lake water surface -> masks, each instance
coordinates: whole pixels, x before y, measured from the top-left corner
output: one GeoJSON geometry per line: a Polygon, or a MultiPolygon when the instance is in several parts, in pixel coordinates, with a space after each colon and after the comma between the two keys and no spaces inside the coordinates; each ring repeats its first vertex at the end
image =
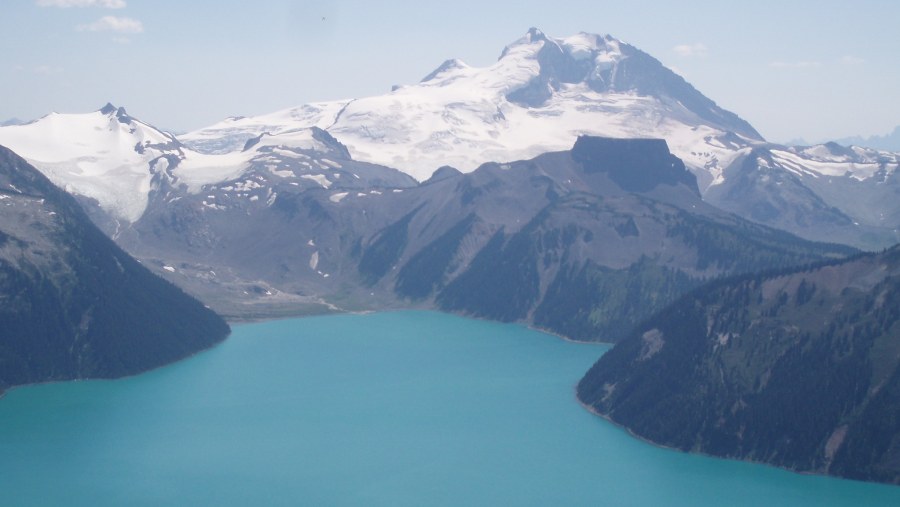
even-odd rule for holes
{"type": "Polygon", "coordinates": [[[574,398],[574,385],[606,347],[574,344],[518,326],[470,320],[429,311],[319,317],[240,325],[223,345],[180,363],[129,379],[51,384],[15,389],[0,400],[0,505],[410,505],[811,506],[900,505],[900,488],[795,474],[770,467],[690,455],[647,445],[583,409],[574,398]]]}

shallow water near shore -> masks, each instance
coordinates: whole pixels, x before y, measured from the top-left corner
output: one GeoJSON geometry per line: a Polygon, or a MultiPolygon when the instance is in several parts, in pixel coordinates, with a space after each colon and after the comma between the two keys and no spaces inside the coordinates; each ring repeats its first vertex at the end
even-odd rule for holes
{"type": "Polygon", "coordinates": [[[801,475],[765,466],[685,454],[644,444],[578,405],[573,385],[607,347],[572,343],[519,326],[472,320],[433,312],[398,312],[304,318],[238,325],[225,344],[174,365],[122,380],[57,383],[15,389],[0,400],[0,495],[5,505],[618,505],[640,506],[755,505],[779,506],[900,505],[900,487],[801,475]]]}

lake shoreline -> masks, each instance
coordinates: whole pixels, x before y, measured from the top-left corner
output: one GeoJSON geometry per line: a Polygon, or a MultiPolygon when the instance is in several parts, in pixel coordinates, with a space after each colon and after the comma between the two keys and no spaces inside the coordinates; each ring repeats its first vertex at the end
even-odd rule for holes
{"type": "Polygon", "coordinates": [[[671,446],[655,442],[637,434],[627,426],[618,422],[584,402],[577,396],[577,385],[573,390],[576,401],[582,408],[591,414],[607,422],[616,428],[624,432],[631,437],[641,442],[657,448],[677,452],[683,454],[727,461],[740,462],[763,466],[792,473],[802,476],[825,478],[832,480],[848,481],[852,483],[893,487],[900,487],[900,485],[873,481],[865,481],[824,473],[797,470],[763,461],[741,458],[716,455],[703,452],[687,451],[671,446]]]}
{"type": "Polygon", "coordinates": [[[229,332],[221,339],[213,343],[206,347],[196,350],[189,354],[176,360],[155,366],[150,368],[120,376],[114,377],[82,377],[66,379],[60,379],[46,380],[9,386],[0,390],[0,403],[8,393],[17,389],[33,387],[45,385],[75,382],[96,381],[113,381],[135,377],[180,363],[188,360],[198,355],[212,350],[224,344],[232,335],[232,331],[229,323],[229,332]]]}
{"type": "Polygon", "coordinates": [[[480,321],[504,324],[517,324],[538,332],[552,336],[567,342],[581,344],[596,344],[606,346],[614,346],[615,342],[600,340],[578,340],[547,328],[542,327],[525,320],[519,320],[507,322],[480,316],[472,315],[464,313],[444,310],[427,305],[397,306],[388,306],[383,308],[348,310],[322,300],[319,304],[328,308],[321,311],[303,311],[292,313],[291,308],[278,313],[276,306],[269,312],[261,311],[253,313],[231,315],[227,314],[222,316],[228,323],[237,325],[302,318],[317,317],[333,315],[364,315],[376,313],[387,313],[417,311],[433,312],[480,321]]]}

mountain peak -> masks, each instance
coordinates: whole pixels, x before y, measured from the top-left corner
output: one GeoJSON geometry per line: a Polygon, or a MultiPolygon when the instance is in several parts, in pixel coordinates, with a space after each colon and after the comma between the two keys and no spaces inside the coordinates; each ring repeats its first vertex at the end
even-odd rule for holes
{"type": "Polygon", "coordinates": [[[529,55],[543,47],[543,44],[536,46],[537,43],[545,43],[551,40],[541,31],[533,27],[527,31],[525,35],[514,41],[510,44],[504,47],[498,60],[502,60],[506,58],[510,55],[519,53],[519,48],[527,48],[530,46],[535,46],[534,49],[525,49],[524,52],[529,55]]]}
{"type": "Polygon", "coordinates": [[[530,27],[525,36],[531,41],[542,40],[547,40],[546,35],[539,29],[535,27],[530,27]]]}
{"type": "Polygon", "coordinates": [[[591,92],[631,94],[680,103],[698,117],[726,131],[732,131],[749,139],[762,140],[761,136],[749,124],[732,113],[722,109],[679,76],[650,55],[609,35],[582,33],[560,39],[547,36],[537,28],[531,28],[524,36],[505,48],[497,64],[505,73],[519,77],[519,85],[511,87],[506,97],[509,101],[528,108],[543,108],[553,96],[568,85],[585,85],[591,92]],[[523,76],[524,68],[531,76],[523,76]]]}
{"type": "Polygon", "coordinates": [[[532,27],[527,31],[525,35],[506,46],[500,56],[500,60],[513,53],[513,49],[532,47],[528,49],[524,49],[525,53],[531,53],[531,56],[540,56],[540,52],[549,51],[561,53],[577,60],[584,60],[597,53],[620,53],[620,45],[626,44],[608,35],[600,35],[583,32],[564,38],[549,37],[539,29],[532,27]]]}
{"type": "Polygon", "coordinates": [[[434,80],[434,79],[442,76],[447,73],[455,70],[468,68],[468,65],[459,59],[453,58],[445,61],[437,68],[422,79],[420,82],[423,83],[434,80]]]}
{"type": "Polygon", "coordinates": [[[98,111],[104,115],[111,116],[115,115],[116,118],[120,123],[127,124],[131,122],[133,118],[129,116],[124,107],[117,107],[109,102],[98,111]]]}

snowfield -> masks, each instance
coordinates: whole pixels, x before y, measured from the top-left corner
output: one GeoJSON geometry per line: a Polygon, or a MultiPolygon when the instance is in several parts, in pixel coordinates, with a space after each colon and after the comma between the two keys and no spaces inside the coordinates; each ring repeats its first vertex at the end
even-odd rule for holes
{"type": "MultiPolygon", "coordinates": [[[[108,105],[98,111],[82,114],[66,114],[52,113],[30,124],[0,127],[0,144],[8,147],[30,162],[58,186],[69,192],[96,200],[100,207],[118,220],[133,222],[140,218],[147,206],[149,194],[165,180],[174,187],[182,187],[191,193],[199,193],[206,186],[237,179],[255,164],[270,163],[274,174],[284,177],[293,176],[295,172],[279,171],[286,159],[307,159],[306,167],[320,171],[341,165],[329,159],[318,161],[306,153],[326,155],[335,153],[333,148],[318,140],[309,128],[286,129],[276,134],[260,134],[254,144],[246,149],[221,153],[202,153],[186,147],[175,137],[127,115],[124,109],[108,105]]],[[[322,174],[312,174],[307,177],[326,188],[332,184],[322,174]]],[[[206,203],[210,209],[218,209],[213,203],[206,203]]]]}
{"type": "Polygon", "coordinates": [[[32,123],[0,128],[0,144],[10,148],[35,166],[55,184],[69,192],[97,200],[104,209],[115,210],[117,215],[129,221],[138,219],[146,207],[151,184],[150,164],[166,151],[164,147],[177,142],[173,138],[144,123],[128,118],[127,122],[120,121],[125,115],[117,115],[115,108],[104,108],[107,112],[73,115],[52,113],[32,123]]]}

